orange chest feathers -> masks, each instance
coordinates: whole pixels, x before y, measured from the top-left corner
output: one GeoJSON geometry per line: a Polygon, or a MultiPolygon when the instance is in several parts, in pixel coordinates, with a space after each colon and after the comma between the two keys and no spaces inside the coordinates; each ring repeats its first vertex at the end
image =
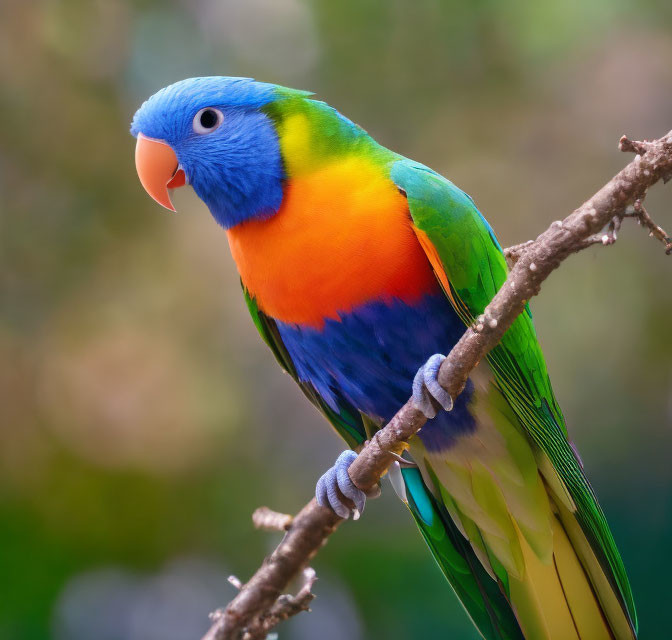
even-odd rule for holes
{"type": "Polygon", "coordinates": [[[268,220],[252,220],[229,229],[227,233],[233,257],[245,286],[265,313],[283,322],[321,326],[326,318],[337,319],[339,315],[369,301],[396,298],[413,302],[437,286],[430,264],[417,239],[408,213],[406,200],[379,168],[364,160],[354,157],[340,160],[308,175],[294,178],[288,183],[280,210],[268,220]]]}

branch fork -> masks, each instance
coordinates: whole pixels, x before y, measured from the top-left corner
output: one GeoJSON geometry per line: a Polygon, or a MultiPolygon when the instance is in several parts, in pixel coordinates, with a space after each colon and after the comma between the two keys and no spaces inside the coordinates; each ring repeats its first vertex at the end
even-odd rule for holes
{"type": "MultiPolygon", "coordinates": [[[[311,589],[317,578],[316,572],[310,566],[302,570],[302,584],[296,595],[286,594],[280,595],[267,612],[261,613],[244,628],[240,636],[240,640],[264,640],[270,631],[280,623],[304,611],[310,612],[310,604],[315,597],[311,589]]],[[[214,627],[225,617],[225,611],[219,609],[209,615],[214,627]]],[[[244,586],[236,576],[231,576],[227,579],[238,591],[242,590],[244,586]]],[[[209,631],[203,640],[207,640],[210,636],[209,631]]]]}

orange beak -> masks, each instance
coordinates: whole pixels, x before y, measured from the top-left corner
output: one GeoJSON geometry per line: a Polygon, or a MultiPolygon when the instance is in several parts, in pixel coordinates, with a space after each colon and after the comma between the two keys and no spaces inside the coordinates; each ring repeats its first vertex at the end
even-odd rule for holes
{"type": "Polygon", "coordinates": [[[184,186],[186,182],[185,173],[180,167],[176,156],[172,148],[165,142],[147,137],[140,133],[137,137],[135,156],[136,169],[141,183],[148,194],[157,202],[169,210],[176,211],[171,202],[168,189],[184,186]]]}

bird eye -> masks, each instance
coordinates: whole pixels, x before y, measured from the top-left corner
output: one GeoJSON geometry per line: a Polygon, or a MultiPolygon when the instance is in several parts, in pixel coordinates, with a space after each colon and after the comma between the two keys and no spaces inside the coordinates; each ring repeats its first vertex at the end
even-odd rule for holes
{"type": "Polygon", "coordinates": [[[222,111],[209,107],[201,109],[197,112],[193,120],[193,128],[196,133],[201,134],[211,133],[219,127],[223,120],[223,116],[222,111]]]}

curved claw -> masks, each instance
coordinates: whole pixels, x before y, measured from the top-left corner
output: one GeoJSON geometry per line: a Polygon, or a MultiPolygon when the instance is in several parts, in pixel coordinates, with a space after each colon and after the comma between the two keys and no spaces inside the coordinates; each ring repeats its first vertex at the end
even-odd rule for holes
{"type": "Polygon", "coordinates": [[[366,494],[353,483],[348,472],[349,467],[358,455],[353,451],[345,450],[337,459],[333,467],[321,476],[317,483],[315,493],[318,504],[331,509],[338,515],[345,519],[349,518],[351,511],[350,507],[343,502],[343,497],[352,501],[356,507],[352,510],[353,519],[358,519],[365,506],[366,494]]]}
{"type": "Polygon", "coordinates": [[[429,419],[434,418],[437,414],[437,409],[434,403],[435,400],[444,410],[449,411],[453,409],[453,400],[449,393],[438,383],[438,373],[441,365],[446,357],[438,353],[431,356],[424,365],[419,368],[414,378],[412,389],[412,395],[415,406],[429,419]]]}

